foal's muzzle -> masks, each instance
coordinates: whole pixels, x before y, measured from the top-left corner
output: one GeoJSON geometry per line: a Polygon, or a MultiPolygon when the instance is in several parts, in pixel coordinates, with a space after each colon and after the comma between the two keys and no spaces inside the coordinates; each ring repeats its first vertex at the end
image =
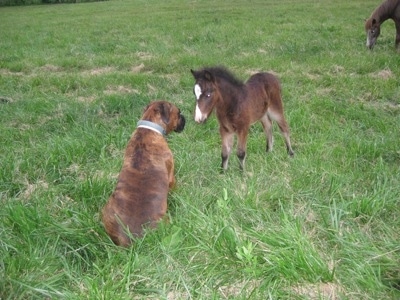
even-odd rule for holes
{"type": "Polygon", "coordinates": [[[204,123],[207,119],[207,114],[203,114],[199,108],[197,104],[196,106],[195,117],[194,116],[195,122],[200,123],[204,123]]]}

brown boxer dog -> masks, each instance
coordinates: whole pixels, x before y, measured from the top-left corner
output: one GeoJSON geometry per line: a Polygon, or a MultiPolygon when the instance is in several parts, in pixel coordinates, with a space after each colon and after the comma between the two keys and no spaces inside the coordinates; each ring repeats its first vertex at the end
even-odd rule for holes
{"type": "Polygon", "coordinates": [[[143,115],[131,137],[125,152],[124,160],[115,189],[102,211],[102,218],[106,231],[116,245],[129,246],[132,238],[141,237],[145,227],[155,228],[158,222],[165,216],[167,208],[167,196],[169,191],[175,184],[173,155],[168,146],[165,136],[173,131],[180,132],[184,129],[185,119],[176,106],[166,101],[156,101],[151,103],[146,107],[143,115]]]}

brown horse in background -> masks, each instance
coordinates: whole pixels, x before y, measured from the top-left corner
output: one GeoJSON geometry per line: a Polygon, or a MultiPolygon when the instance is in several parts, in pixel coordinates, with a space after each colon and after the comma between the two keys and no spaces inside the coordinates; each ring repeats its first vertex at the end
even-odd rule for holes
{"type": "Polygon", "coordinates": [[[281,98],[281,89],[279,81],[273,74],[267,73],[257,73],[250,77],[246,83],[244,83],[233,76],[229,71],[222,67],[212,67],[195,71],[191,70],[195,80],[194,91],[196,98],[195,122],[200,123],[204,123],[215,107],[220,127],[219,129],[222,140],[222,160],[221,169],[226,170],[228,166],[228,159],[232,150],[234,135],[238,136],[237,154],[240,163],[240,167],[243,171],[246,152],[246,147],[248,132],[251,124],[261,121],[267,140],[267,145],[266,150],[271,151],[273,146],[272,125],[272,121],[276,121],[282,133],[285,140],[287,151],[290,156],[294,155],[291,145],[289,135],[289,128],[283,113],[283,104],[281,98]]]}
{"type": "Polygon", "coordinates": [[[371,50],[375,44],[380,33],[380,27],[382,23],[391,18],[395,23],[396,31],[396,35],[395,44],[398,49],[400,42],[400,0],[387,0],[374,10],[369,19],[366,20],[365,24],[365,28],[367,35],[367,39],[366,46],[371,50]]]}

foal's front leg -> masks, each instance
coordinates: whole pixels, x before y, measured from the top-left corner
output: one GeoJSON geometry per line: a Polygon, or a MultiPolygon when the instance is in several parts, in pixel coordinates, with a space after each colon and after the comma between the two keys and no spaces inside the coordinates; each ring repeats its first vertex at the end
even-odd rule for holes
{"type": "Polygon", "coordinates": [[[233,143],[234,137],[234,133],[227,132],[227,131],[221,128],[220,129],[220,133],[222,140],[222,151],[221,155],[222,161],[221,167],[223,171],[227,170],[228,166],[228,162],[229,156],[232,150],[233,143]]]}
{"type": "Polygon", "coordinates": [[[243,172],[245,166],[246,148],[247,141],[248,129],[246,130],[244,130],[238,133],[238,140],[237,155],[239,159],[240,167],[240,168],[243,172]]]}

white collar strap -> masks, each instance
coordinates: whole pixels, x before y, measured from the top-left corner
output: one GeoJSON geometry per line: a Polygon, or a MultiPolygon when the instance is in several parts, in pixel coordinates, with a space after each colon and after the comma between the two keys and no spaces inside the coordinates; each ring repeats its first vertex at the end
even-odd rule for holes
{"type": "Polygon", "coordinates": [[[163,127],[157,124],[150,121],[143,120],[139,120],[139,121],[137,124],[137,128],[144,128],[152,130],[164,136],[166,135],[166,132],[163,127]]]}

